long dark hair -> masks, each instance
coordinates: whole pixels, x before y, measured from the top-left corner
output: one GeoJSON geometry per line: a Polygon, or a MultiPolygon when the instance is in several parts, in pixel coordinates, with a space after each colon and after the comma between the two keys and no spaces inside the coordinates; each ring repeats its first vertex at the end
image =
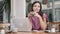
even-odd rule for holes
{"type": "Polygon", "coordinates": [[[41,17],[43,14],[42,10],[42,6],[40,2],[38,1],[34,1],[36,2],[33,2],[31,9],[31,11],[33,11],[33,7],[35,3],[39,3],[40,5],[40,11],[38,13],[41,17]]]}

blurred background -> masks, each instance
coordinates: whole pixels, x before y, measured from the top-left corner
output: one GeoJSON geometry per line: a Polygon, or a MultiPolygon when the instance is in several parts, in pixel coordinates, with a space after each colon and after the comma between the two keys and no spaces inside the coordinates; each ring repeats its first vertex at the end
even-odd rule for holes
{"type": "Polygon", "coordinates": [[[0,23],[2,23],[9,22],[10,24],[10,11],[11,13],[10,8],[11,8],[10,4],[10,0],[0,0],[0,23]]]}

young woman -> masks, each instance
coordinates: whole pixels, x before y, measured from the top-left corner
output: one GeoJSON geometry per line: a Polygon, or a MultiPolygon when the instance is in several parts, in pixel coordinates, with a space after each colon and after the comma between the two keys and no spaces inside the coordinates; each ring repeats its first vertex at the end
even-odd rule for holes
{"type": "Polygon", "coordinates": [[[34,1],[36,2],[33,2],[31,9],[31,10],[28,15],[29,22],[32,30],[44,30],[42,31],[46,30],[47,26],[46,21],[47,23],[47,18],[46,14],[41,11],[42,7],[40,2],[38,1],[34,1]]]}

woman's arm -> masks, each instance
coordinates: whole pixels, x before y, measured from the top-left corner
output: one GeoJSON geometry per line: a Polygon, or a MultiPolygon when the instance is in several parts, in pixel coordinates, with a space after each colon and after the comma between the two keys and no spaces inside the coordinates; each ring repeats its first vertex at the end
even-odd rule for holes
{"type": "Polygon", "coordinates": [[[43,18],[43,20],[46,24],[46,18],[43,18]]]}
{"type": "Polygon", "coordinates": [[[46,30],[47,26],[45,17],[43,21],[42,17],[38,14],[37,13],[35,14],[39,19],[41,27],[42,30],[46,30]]]}
{"type": "Polygon", "coordinates": [[[43,12],[43,17],[42,15],[43,20],[46,24],[47,27],[45,28],[48,29],[48,26],[49,24],[47,15],[44,13],[43,12]]]}
{"type": "Polygon", "coordinates": [[[42,17],[44,22],[47,23],[48,19],[47,15],[46,15],[44,12],[42,17]]]}
{"type": "MultiPolygon", "coordinates": [[[[42,17],[39,17],[41,28],[42,30],[46,30],[47,26],[46,21],[43,21],[42,17]]],[[[45,18],[45,20],[46,20],[46,19],[45,18]]]]}

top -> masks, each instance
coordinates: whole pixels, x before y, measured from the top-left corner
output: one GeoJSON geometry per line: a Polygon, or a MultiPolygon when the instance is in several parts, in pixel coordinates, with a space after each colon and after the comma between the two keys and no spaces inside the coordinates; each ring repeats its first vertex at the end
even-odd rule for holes
{"type": "MultiPolygon", "coordinates": [[[[39,19],[37,16],[30,16],[30,20],[32,24],[32,30],[41,30],[41,27],[39,19]]],[[[44,12],[42,18],[46,18],[47,19],[47,16],[44,12]]],[[[47,21],[48,20],[46,20],[46,21],[47,21]]]]}

